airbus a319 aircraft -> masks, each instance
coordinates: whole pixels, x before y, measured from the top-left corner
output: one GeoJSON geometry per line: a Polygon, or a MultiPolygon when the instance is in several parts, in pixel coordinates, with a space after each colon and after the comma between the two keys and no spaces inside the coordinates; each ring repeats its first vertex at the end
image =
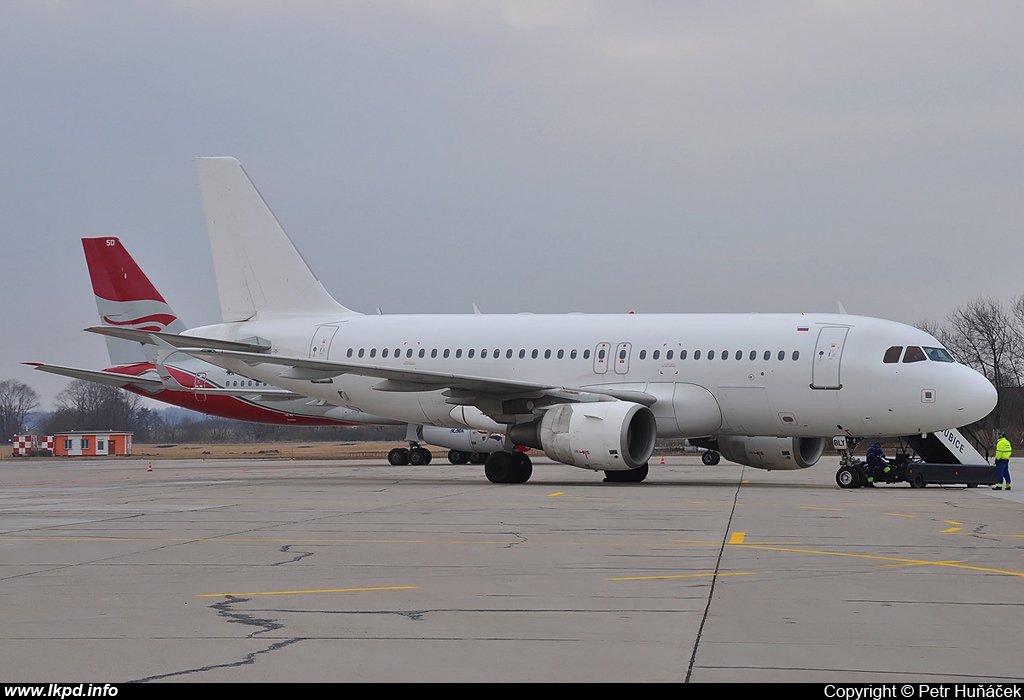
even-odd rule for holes
{"type": "MultiPolygon", "coordinates": [[[[206,414],[235,420],[280,425],[331,426],[365,424],[400,425],[401,421],[368,414],[315,399],[248,378],[181,353],[162,356],[156,346],[116,336],[120,329],[178,334],[187,328],[122,244],[117,237],[83,238],[82,243],[95,299],[112,366],[101,371],[34,362],[24,363],[42,371],[120,388],[170,404],[206,414]]],[[[482,462],[488,453],[501,448],[503,436],[477,431],[459,431],[433,426],[410,426],[410,439],[449,448],[449,460],[456,462],[482,462]]],[[[416,464],[429,464],[430,452],[417,444],[411,453],[407,450],[396,457],[416,464]]]]}
{"type": "Polygon", "coordinates": [[[314,276],[238,162],[231,157],[196,159],[224,322],[179,333],[133,332],[139,339],[165,343],[231,371],[329,403],[410,423],[500,432],[508,435],[506,449],[488,457],[484,473],[494,483],[521,483],[531,478],[532,461],[514,445],[538,448],[556,462],[605,473],[611,481],[643,481],[658,437],[689,438],[737,463],[767,469],[796,469],[814,465],[830,437],[896,436],[932,432],[981,420],[996,404],[996,391],[983,376],[954,360],[937,339],[924,331],[892,321],[841,314],[362,315],[337,303],[314,276]]]}

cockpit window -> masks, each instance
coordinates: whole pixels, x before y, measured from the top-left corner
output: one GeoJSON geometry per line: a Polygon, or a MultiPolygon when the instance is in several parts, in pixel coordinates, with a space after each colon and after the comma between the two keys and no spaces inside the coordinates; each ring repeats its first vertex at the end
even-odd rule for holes
{"type": "Polygon", "coordinates": [[[886,350],[883,359],[883,363],[898,363],[904,346],[892,346],[886,350]]]}
{"type": "Polygon", "coordinates": [[[942,348],[930,347],[922,348],[927,355],[927,357],[932,361],[953,363],[955,361],[948,351],[942,348]]]}
{"type": "Polygon", "coordinates": [[[926,361],[927,358],[924,352],[920,347],[914,346],[908,346],[905,354],[903,360],[904,363],[911,363],[915,362],[926,361]]]}

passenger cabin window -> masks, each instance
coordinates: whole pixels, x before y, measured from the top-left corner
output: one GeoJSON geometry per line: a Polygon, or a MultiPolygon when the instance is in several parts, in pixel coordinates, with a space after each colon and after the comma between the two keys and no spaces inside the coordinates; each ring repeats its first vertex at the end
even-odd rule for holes
{"type": "Polygon", "coordinates": [[[927,357],[922,349],[916,346],[908,346],[903,358],[903,363],[911,363],[915,362],[926,361],[927,357]]]}
{"type": "Polygon", "coordinates": [[[897,363],[899,360],[904,346],[892,346],[886,350],[883,359],[883,363],[897,363]]]}

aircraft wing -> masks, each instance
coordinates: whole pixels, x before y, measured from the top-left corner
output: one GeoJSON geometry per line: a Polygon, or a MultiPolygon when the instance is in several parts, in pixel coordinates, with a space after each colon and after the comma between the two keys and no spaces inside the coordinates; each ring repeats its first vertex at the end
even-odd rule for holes
{"type": "Polygon", "coordinates": [[[406,367],[393,367],[270,355],[266,354],[209,348],[182,348],[178,350],[222,367],[222,360],[237,360],[249,365],[272,364],[285,368],[280,374],[281,378],[316,381],[346,374],[378,378],[383,380],[374,386],[375,390],[397,392],[416,392],[449,389],[449,403],[460,405],[473,405],[475,396],[508,397],[547,396],[564,401],[579,402],[613,399],[627,400],[649,406],[657,400],[654,396],[641,392],[601,388],[586,388],[568,387],[510,379],[436,372],[406,367]]]}
{"type": "Polygon", "coordinates": [[[120,388],[131,386],[150,393],[157,393],[165,389],[163,383],[158,379],[113,372],[82,369],[26,361],[25,365],[31,366],[38,370],[54,374],[120,388]]]}

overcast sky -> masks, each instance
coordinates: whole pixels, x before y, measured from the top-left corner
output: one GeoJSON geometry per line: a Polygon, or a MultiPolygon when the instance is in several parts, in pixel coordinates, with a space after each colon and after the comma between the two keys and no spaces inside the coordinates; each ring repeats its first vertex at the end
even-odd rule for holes
{"type": "Polygon", "coordinates": [[[79,238],[118,235],[187,325],[218,322],[219,311],[194,164],[196,155],[233,155],[240,160],[326,287],[342,304],[365,312],[469,312],[474,301],[484,312],[649,311],[835,311],[840,301],[849,312],[904,321],[936,320],[981,295],[1008,301],[1024,291],[1024,48],[1024,2],[625,2],[433,0],[354,1],[184,0],[113,1],[3,0],[0,4],[0,220],[2,231],[0,379],[16,378],[36,388],[46,409],[66,381],[19,365],[30,360],[99,368],[109,365],[103,340],[80,329],[98,322],[79,238]]]}

